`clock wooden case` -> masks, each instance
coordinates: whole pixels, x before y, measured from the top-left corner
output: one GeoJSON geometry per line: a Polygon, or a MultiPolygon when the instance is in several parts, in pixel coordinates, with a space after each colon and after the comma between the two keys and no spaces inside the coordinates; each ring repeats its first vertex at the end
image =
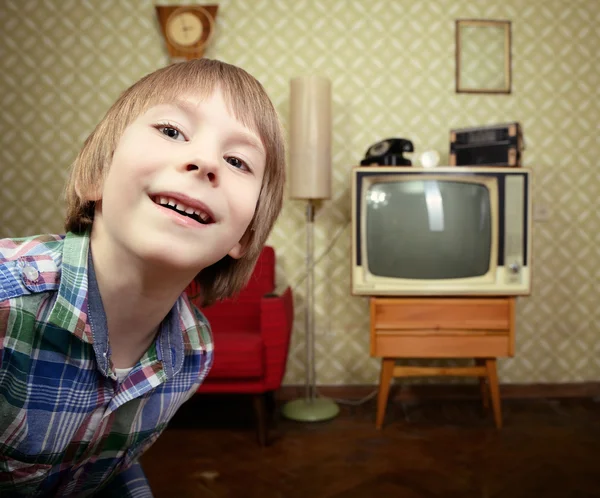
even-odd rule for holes
{"type": "Polygon", "coordinates": [[[205,48],[209,42],[214,32],[214,23],[219,5],[176,5],[168,6],[156,5],[156,10],[162,34],[165,40],[169,54],[172,60],[189,60],[203,57],[205,48]]]}

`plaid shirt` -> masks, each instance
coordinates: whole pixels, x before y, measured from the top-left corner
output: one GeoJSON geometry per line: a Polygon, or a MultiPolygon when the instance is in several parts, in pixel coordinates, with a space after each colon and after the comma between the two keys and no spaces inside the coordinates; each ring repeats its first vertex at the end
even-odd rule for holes
{"type": "Polygon", "coordinates": [[[65,236],[52,235],[0,240],[0,496],[88,496],[96,492],[101,496],[152,496],[137,459],[158,437],[181,404],[193,395],[212,364],[213,348],[209,326],[202,314],[182,295],[162,324],[156,340],[123,381],[118,381],[111,363],[106,321],[93,270],[89,265],[89,236],[69,234],[65,236]],[[89,422],[97,418],[102,414],[98,425],[89,422]]]}

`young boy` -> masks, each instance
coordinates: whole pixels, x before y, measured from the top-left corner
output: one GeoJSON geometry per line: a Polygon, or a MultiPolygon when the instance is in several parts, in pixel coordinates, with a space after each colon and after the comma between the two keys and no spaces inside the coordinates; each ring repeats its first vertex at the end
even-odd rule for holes
{"type": "Polygon", "coordinates": [[[194,394],[213,362],[212,342],[208,323],[183,292],[194,278],[200,287],[203,306],[236,293],[244,286],[281,208],[284,178],[284,148],[280,124],[273,106],[260,83],[242,69],[215,60],[201,59],[167,66],[141,79],[121,95],[86,141],[73,166],[67,189],[66,234],[0,240],[0,496],[152,496],[137,459],[158,437],[181,404],[194,394]]]}

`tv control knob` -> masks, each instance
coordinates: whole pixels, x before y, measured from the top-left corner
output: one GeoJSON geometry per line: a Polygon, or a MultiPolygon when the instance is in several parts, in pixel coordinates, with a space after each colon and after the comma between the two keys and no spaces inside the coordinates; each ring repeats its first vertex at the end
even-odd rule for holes
{"type": "Polygon", "coordinates": [[[518,274],[520,270],[520,265],[518,262],[514,262],[514,263],[509,264],[509,271],[513,274],[518,274]]]}

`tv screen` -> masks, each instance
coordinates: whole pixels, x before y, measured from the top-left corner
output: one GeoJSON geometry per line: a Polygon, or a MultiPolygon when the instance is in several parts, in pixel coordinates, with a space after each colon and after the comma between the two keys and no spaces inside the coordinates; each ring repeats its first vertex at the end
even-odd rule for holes
{"type": "Polygon", "coordinates": [[[384,181],[371,183],[366,193],[366,252],[368,268],[372,274],[384,277],[426,280],[433,279],[439,280],[475,277],[484,275],[489,271],[492,240],[492,226],[490,192],[485,185],[479,183],[434,179],[408,179],[400,181],[384,181]]]}

